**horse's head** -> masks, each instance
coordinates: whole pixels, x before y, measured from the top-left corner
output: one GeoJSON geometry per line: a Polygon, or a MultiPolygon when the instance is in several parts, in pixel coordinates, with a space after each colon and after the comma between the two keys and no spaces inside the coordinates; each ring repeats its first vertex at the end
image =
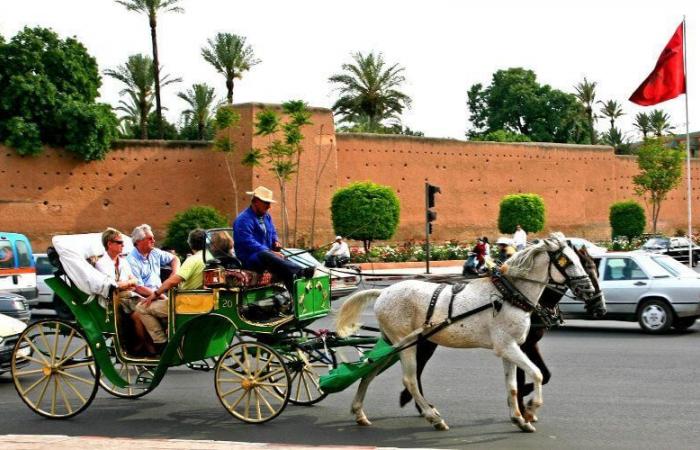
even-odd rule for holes
{"type": "Polygon", "coordinates": [[[594,316],[594,317],[599,318],[606,314],[607,310],[604,295],[600,288],[598,267],[594,260],[588,252],[586,247],[584,245],[579,249],[572,247],[579,258],[584,269],[588,275],[594,288],[594,295],[585,299],[586,310],[594,316]]]}
{"type": "Polygon", "coordinates": [[[565,285],[569,288],[576,298],[586,303],[587,310],[592,311],[595,317],[599,317],[606,313],[604,298],[598,284],[597,273],[594,262],[587,253],[583,256],[568,245],[563,233],[552,233],[549,238],[544,240],[544,244],[550,259],[550,276],[554,282],[565,285]],[[584,265],[589,266],[588,271],[584,265]]]}

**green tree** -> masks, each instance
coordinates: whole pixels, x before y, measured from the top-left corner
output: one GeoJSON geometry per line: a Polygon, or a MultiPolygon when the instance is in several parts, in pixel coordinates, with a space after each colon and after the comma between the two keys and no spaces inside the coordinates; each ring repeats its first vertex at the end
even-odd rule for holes
{"type": "Polygon", "coordinates": [[[227,103],[233,104],[233,98],[234,80],[242,78],[244,72],[248,71],[252,67],[261,61],[255,57],[252,46],[246,44],[246,38],[232,33],[218,33],[213,39],[207,39],[208,47],[204,47],[201,51],[202,57],[214,67],[217,71],[225,76],[227,92],[227,103]]]}
{"type": "Polygon", "coordinates": [[[596,90],[597,82],[589,82],[584,76],[584,80],[575,86],[576,93],[576,97],[584,108],[590,142],[592,144],[597,144],[597,136],[595,126],[596,116],[593,109],[593,105],[595,104],[596,90]]]}
{"type": "Polygon", "coordinates": [[[232,170],[231,165],[237,150],[234,142],[232,138],[233,131],[240,121],[240,115],[229,103],[218,108],[215,115],[214,124],[215,132],[217,135],[214,144],[214,149],[223,152],[228,174],[232,185],[234,200],[234,211],[239,212],[237,180],[235,169],[232,170]]]}
{"type": "Polygon", "coordinates": [[[640,236],[644,231],[646,223],[646,218],[644,210],[637,202],[630,200],[613,203],[610,208],[609,220],[612,231],[612,238],[620,236],[624,236],[631,242],[633,238],[640,236]]]}
{"type": "MultiPolygon", "coordinates": [[[[154,79],[153,61],[150,57],[140,54],[129,56],[126,63],[114,69],[108,69],[104,71],[105,75],[109,76],[123,83],[126,87],[120,91],[120,95],[126,95],[129,101],[120,100],[120,105],[115,109],[125,114],[121,119],[131,124],[137,122],[139,131],[138,136],[142,139],[148,139],[148,117],[153,107],[154,79]]],[[[164,86],[182,81],[180,78],[169,79],[169,75],[164,75],[159,85],[164,86]]]]}
{"type": "Polygon", "coordinates": [[[194,83],[191,88],[183,92],[178,92],[177,96],[189,105],[189,109],[184,110],[182,113],[186,120],[196,125],[197,131],[197,139],[202,141],[205,137],[205,130],[207,126],[211,126],[212,114],[212,109],[215,105],[215,96],[213,87],[209,87],[206,83],[198,84],[194,83]]]}
{"type": "Polygon", "coordinates": [[[505,142],[530,142],[530,138],[528,136],[504,130],[495,130],[497,131],[492,131],[485,134],[473,137],[471,140],[478,141],[505,142]]]}
{"type": "Polygon", "coordinates": [[[514,233],[518,223],[527,233],[535,233],[540,231],[544,228],[545,220],[545,207],[543,199],[538,194],[525,193],[527,194],[513,194],[504,196],[501,200],[499,209],[498,226],[500,232],[510,234],[514,233]]]}
{"type": "Polygon", "coordinates": [[[341,65],[342,73],[332,75],[328,80],[337,87],[339,96],[332,108],[335,114],[340,115],[340,123],[357,124],[362,124],[365,132],[375,132],[380,131],[386,127],[386,120],[395,123],[400,123],[399,117],[405,109],[410,107],[411,103],[410,97],[399,90],[405,79],[403,74],[405,69],[398,64],[388,65],[385,61],[382,53],[371,52],[367,55],[358,52],[351,55],[354,62],[341,65]]]}
{"type": "Polygon", "coordinates": [[[156,112],[159,125],[159,137],[164,140],[164,131],[162,109],[160,87],[161,89],[160,80],[160,63],[158,54],[157,35],[157,18],[159,12],[184,12],[182,8],[176,5],[181,0],[114,0],[118,3],[124,6],[127,10],[145,14],[148,18],[151,35],[151,39],[153,58],[153,68],[155,84],[156,112]]]}
{"type": "Polygon", "coordinates": [[[398,226],[400,214],[400,203],[395,193],[390,187],[377,184],[368,181],[353,183],[336,191],[332,197],[331,212],[333,226],[336,233],[350,239],[361,240],[367,254],[373,241],[390,239],[395,233],[398,226]]]}
{"type": "Polygon", "coordinates": [[[616,154],[631,154],[631,146],[624,134],[621,130],[616,127],[612,127],[608,132],[603,133],[601,137],[602,141],[606,144],[612,146],[615,150],[616,154]]]}
{"type": "Polygon", "coordinates": [[[642,135],[643,139],[646,139],[651,132],[651,127],[650,118],[647,113],[639,112],[641,113],[636,114],[634,120],[634,124],[633,122],[634,127],[638,129],[642,135]]]}
{"type": "Polygon", "coordinates": [[[653,109],[649,115],[649,121],[650,131],[657,137],[661,137],[666,135],[670,133],[675,127],[671,125],[670,120],[670,115],[666,113],[660,109],[653,109]]]}
{"type": "Polygon", "coordinates": [[[466,135],[471,139],[483,139],[486,135],[500,131],[526,136],[530,141],[545,142],[580,142],[579,130],[583,111],[574,96],[538,83],[534,72],[520,68],[511,68],[506,70],[500,70],[494,73],[491,84],[486,87],[479,83],[472,85],[468,92],[469,120],[472,126],[466,135]]]}
{"type": "Polygon", "coordinates": [[[194,206],[181,212],[177,213],[167,225],[166,237],[164,242],[164,246],[172,248],[181,256],[184,257],[191,251],[187,242],[188,235],[193,230],[197,228],[207,229],[225,227],[230,226],[224,215],[214,208],[209,206],[194,206]]]}
{"type": "Polygon", "coordinates": [[[670,191],[680,184],[682,172],[682,164],[685,150],[683,144],[677,148],[670,148],[665,146],[662,138],[646,139],[637,151],[637,161],[640,173],[632,178],[635,186],[635,193],[651,203],[652,211],[652,230],[655,234],[661,205],[670,191]]]}
{"type": "Polygon", "coordinates": [[[310,124],[308,111],[305,103],[298,101],[291,101],[283,104],[282,109],[286,115],[287,121],[283,122],[281,117],[276,111],[269,109],[262,110],[256,115],[255,130],[256,135],[268,138],[268,145],[263,149],[251,149],[243,158],[243,164],[249,166],[260,166],[266,160],[270,170],[277,180],[280,190],[280,203],[282,218],[283,237],[282,244],[287,245],[289,238],[289,218],[287,206],[287,184],[290,180],[292,175],[298,171],[299,153],[302,149],[301,144],[304,138],[301,128],[310,124]],[[283,139],[279,139],[278,132],[283,132],[283,139]]]}
{"type": "Polygon", "coordinates": [[[600,113],[605,117],[609,119],[610,123],[610,129],[615,128],[615,120],[624,115],[621,105],[615,100],[609,100],[605,102],[599,101],[598,103],[602,105],[600,113]]]}
{"type": "Polygon", "coordinates": [[[117,137],[117,120],[108,105],[95,103],[100,83],[97,63],[80,42],[73,38],[60,39],[56,33],[47,28],[25,28],[5,43],[0,43],[0,141],[14,148],[21,154],[39,154],[43,144],[64,147],[86,160],[99,159],[109,150],[112,140],[117,137]]]}

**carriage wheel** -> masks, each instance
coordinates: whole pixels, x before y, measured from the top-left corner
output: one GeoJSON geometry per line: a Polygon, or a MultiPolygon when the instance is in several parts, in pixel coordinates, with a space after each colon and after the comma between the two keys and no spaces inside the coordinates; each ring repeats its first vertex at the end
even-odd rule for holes
{"type": "Polygon", "coordinates": [[[18,394],[27,406],[36,413],[49,418],[62,419],[74,416],[83,411],[92,401],[96,395],[98,383],[91,371],[91,366],[99,379],[99,369],[89,351],[89,345],[83,333],[75,326],[65,321],[49,319],[37,322],[29,326],[21,335],[12,356],[12,376],[18,394]]]}
{"type": "MultiPolygon", "coordinates": [[[[141,387],[130,387],[122,388],[115,385],[104,376],[96,375],[95,370],[96,365],[90,366],[90,370],[94,377],[99,379],[99,384],[101,388],[111,395],[121,398],[135,399],[143,396],[150,392],[148,384],[154,375],[153,369],[147,366],[125,363],[117,358],[113,338],[108,338],[105,343],[109,348],[111,361],[118,374],[131,385],[138,384],[144,385],[141,387]]],[[[90,355],[90,348],[86,350],[90,355]]]]}
{"type": "Polygon", "coordinates": [[[225,409],[237,419],[250,423],[261,423],[271,420],[279,415],[286,407],[290,394],[290,377],[283,359],[275,350],[264,344],[256,342],[244,341],[233,345],[223,354],[216,365],[215,376],[215,386],[217,395],[225,409]]]}
{"type": "Polygon", "coordinates": [[[337,367],[337,363],[335,353],[332,349],[308,349],[296,348],[294,351],[284,354],[288,370],[290,374],[291,382],[290,402],[297,405],[310,406],[324,399],[328,395],[320,389],[320,376],[326,374],[332,369],[337,367]]]}

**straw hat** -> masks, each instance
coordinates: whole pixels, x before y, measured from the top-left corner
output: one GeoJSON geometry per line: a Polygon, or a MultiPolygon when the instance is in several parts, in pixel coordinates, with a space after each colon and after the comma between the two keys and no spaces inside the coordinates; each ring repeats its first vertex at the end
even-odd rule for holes
{"type": "Polygon", "coordinates": [[[275,203],[277,202],[273,198],[273,192],[269,189],[263,186],[257,186],[254,191],[250,192],[246,192],[246,194],[250,195],[264,202],[275,203]]]}

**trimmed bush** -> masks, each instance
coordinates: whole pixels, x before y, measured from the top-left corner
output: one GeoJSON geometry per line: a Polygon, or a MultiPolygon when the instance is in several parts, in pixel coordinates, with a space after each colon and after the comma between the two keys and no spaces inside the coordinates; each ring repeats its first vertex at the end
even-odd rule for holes
{"type": "Polygon", "coordinates": [[[172,221],[168,223],[166,237],[163,246],[173,248],[182,258],[191,251],[187,242],[187,238],[190,232],[197,228],[201,228],[205,229],[223,227],[229,226],[224,215],[214,208],[209,206],[194,206],[175,215],[172,221]]]}
{"type": "Polygon", "coordinates": [[[498,221],[498,227],[500,232],[506,234],[513,234],[518,224],[528,233],[535,233],[540,231],[544,228],[545,220],[545,206],[541,197],[536,194],[514,194],[506,196],[501,200],[498,221]]]}
{"type": "Polygon", "coordinates": [[[331,209],[333,226],[336,233],[346,238],[363,241],[365,251],[369,251],[372,241],[389,239],[394,235],[399,222],[400,208],[399,199],[390,187],[377,184],[368,181],[353,183],[336,191],[333,195],[331,209]]]}
{"type": "Polygon", "coordinates": [[[636,237],[640,236],[644,231],[646,223],[646,217],[643,207],[634,201],[630,200],[615,203],[610,206],[609,222],[612,229],[612,239],[621,236],[626,237],[628,241],[632,241],[636,237]]]}

